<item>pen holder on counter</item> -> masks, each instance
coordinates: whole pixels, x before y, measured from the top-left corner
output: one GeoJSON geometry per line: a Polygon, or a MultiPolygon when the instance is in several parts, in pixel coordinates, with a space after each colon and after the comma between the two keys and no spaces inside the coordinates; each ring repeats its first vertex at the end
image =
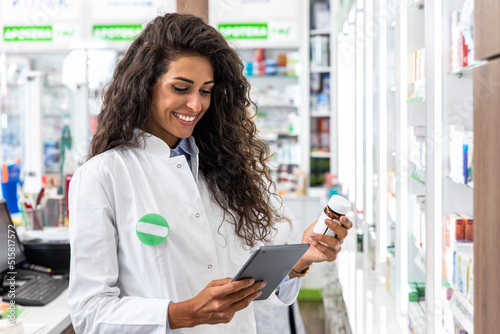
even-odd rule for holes
{"type": "Polygon", "coordinates": [[[64,226],[64,195],[56,195],[58,196],[48,197],[45,208],[45,226],[64,226]]]}
{"type": "Polygon", "coordinates": [[[26,208],[25,211],[25,215],[27,222],[27,226],[32,228],[34,230],[43,230],[44,224],[44,210],[45,209],[41,208],[36,209],[26,208]]]}

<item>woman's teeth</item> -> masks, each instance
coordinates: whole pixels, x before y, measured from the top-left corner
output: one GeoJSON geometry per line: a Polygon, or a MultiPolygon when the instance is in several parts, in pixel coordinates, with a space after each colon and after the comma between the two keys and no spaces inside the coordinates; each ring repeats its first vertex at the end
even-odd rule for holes
{"type": "Polygon", "coordinates": [[[174,112],[174,115],[178,118],[184,121],[190,122],[195,120],[194,119],[197,117],[190,117],[178,114],[174,112]]]}

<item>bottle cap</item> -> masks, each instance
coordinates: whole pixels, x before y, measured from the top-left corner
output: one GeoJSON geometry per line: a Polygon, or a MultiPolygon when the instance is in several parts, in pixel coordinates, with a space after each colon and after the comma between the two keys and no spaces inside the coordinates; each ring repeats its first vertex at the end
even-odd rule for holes
{"type": "Polygon", "coordinates": [[[345,198],[341,196],[337,195],[333,195],[330,199],[328,203],[328,206],[334,211],[339,214],[344,215],[348,212],[351,206],[351,203],[345,198]]]}

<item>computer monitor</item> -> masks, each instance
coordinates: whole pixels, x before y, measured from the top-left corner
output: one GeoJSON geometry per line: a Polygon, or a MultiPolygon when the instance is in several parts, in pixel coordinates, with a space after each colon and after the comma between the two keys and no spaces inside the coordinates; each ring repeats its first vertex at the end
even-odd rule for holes
{"type": "Polygon", "coordinates": [[[21,264],[25,259],[23,247],[18,237],[10,215],[6,201],[4,199],[0,199],[0,276],[2,276],[6,273],[13,270],[15,265],[21,264]]]}

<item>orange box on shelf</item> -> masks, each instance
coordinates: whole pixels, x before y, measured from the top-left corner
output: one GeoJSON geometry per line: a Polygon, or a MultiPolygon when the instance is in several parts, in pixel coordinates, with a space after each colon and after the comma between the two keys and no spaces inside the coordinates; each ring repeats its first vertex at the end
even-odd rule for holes
{"type": "Polygon", "coordinates": [[[445,239],[447,247],[451,247],[453,241],[465,239],[465,231],[464,218],[458,214],[450,213],[446,215],[446,239],[445,239]]]}
{"type": "Polygon", "coordinates": [[[474,220],[472,216],[464,214],[461,214],[461,215],[464,220],[464,226],[465,228],[464,237],[466,240],[473,241],[473,224],[474,220]]]}

